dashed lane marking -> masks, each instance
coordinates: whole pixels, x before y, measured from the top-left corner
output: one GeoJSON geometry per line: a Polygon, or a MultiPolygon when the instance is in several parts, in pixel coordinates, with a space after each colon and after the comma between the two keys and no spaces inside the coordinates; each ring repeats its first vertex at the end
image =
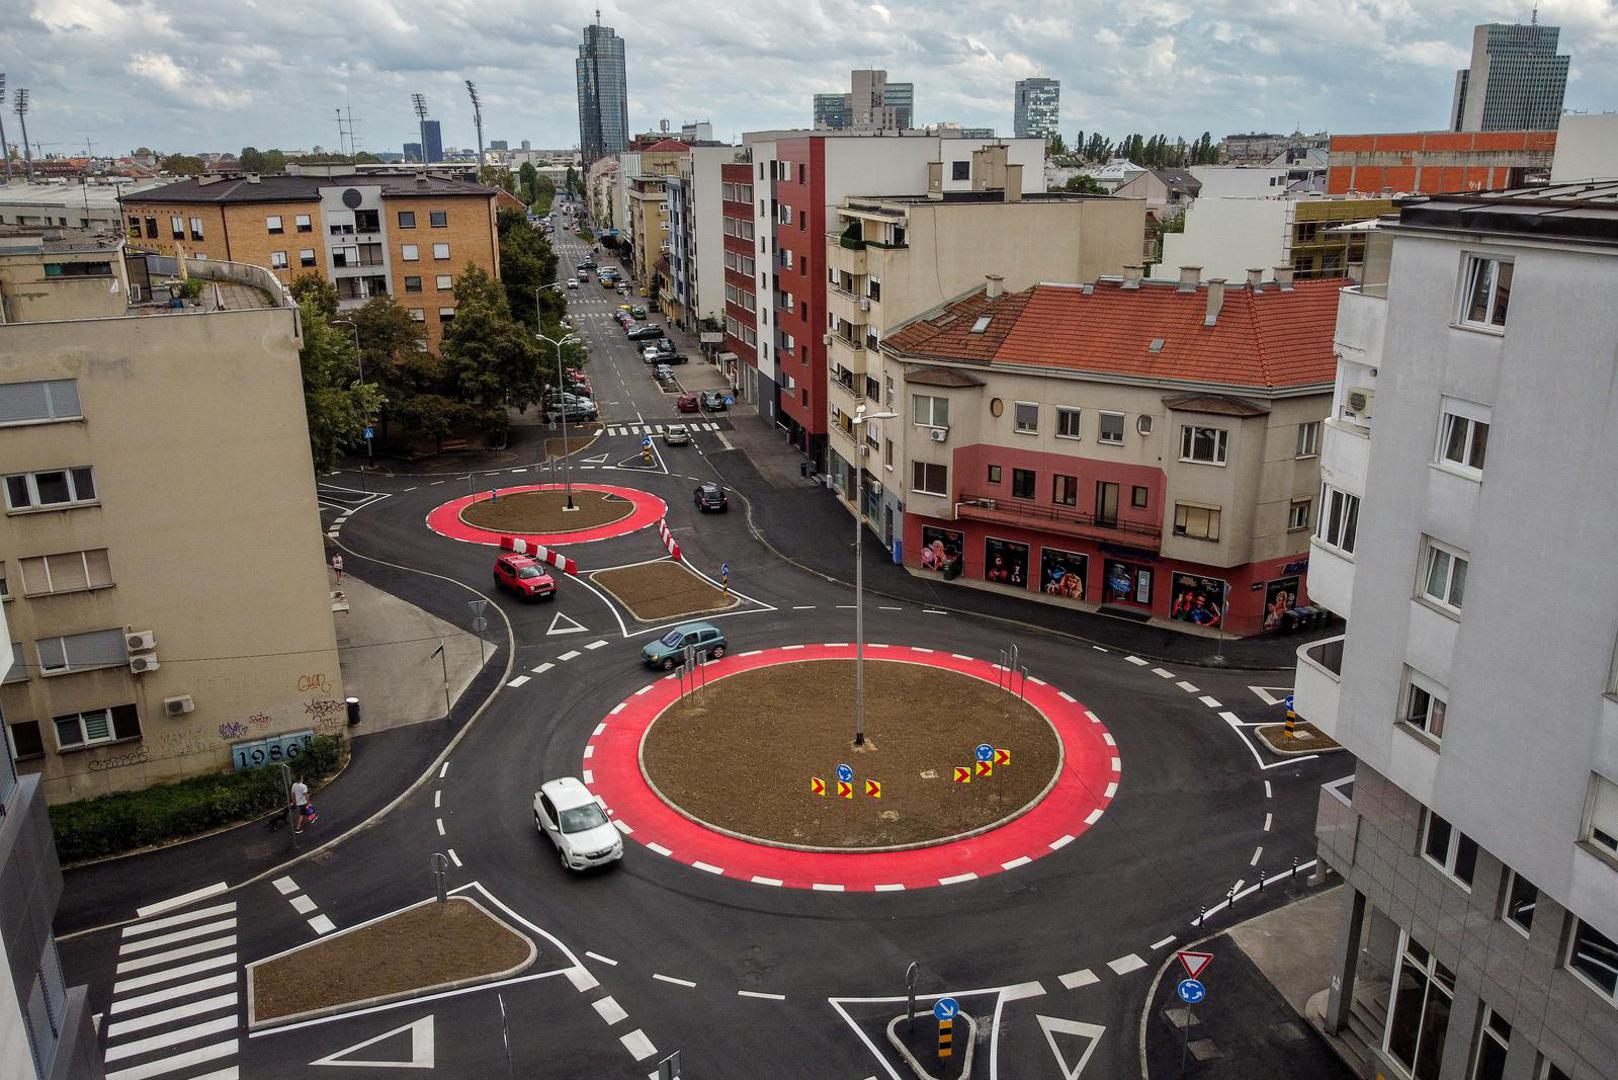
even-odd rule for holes
{"type": "Polygon", "coordinates": [[[831,892],[845,892],[845,886],[841,884],[817,883],[812,883],[812,890],[816,891],[831,892]]]}
{"type": "Polygon", "coordinates": [[[1092,810],[1085,820],[1087,826],[1094,825],[1103,816],[1103,811],[1099,808],[1092,810]]]}
{"type": "Polygon", "coordinates": [[[511,688],[517,688],[522,686],[530,681],[530,676],[526,675],[522,675],[512,679],[506,685],[511,688]]]}
{"type": "Polygon", "coordinates": [[[307,921],[309,925],[318,935],[324,935],[330,933],[335,930],[335,926],[331,919],[325,914],[321,914],[307,921]]]}
{"type": "Polygon", "coordinates": [[[1152,668],[1152,673],[1164,679],[1172,679],[1176,678],[1174,673],[1160,667],[1152,668]]]}
{"type": "Polygon", "coordinates": [[[1201,703],[1210,708],[1215,709],[1221,709],[1223,704],[1210,695],[1202,695],[1199,699],[1201,703]]]}
{"type": "Polygon", "coordinates": [[[614,819],[613,824],[622,834],[627,835],[632,834],[634,830],[626,823],[621,820],[614,819]]]}
{"type": "Polygon", "coordinates": [[[1103,737],[1106,744],[1111,747],[1116,747],[1116,742],[1114,737],[1110,732],[1106,732],[1103,737]]]}
{"type": "Polygon", "coordinates": [[[1003,870],[1011,870],[1032,862],[1031,858],[1027,856],[1021,856],[1001,864],[1003,870]]]}
{"type": "Polygon", "coordinates": [[[1265,797],[1269,798],[1273,797],[1272,792],[1271,782],[1267,779],[1264,783],[1265,797]]]}
{"type": "Polygon", "coordinates": [[[445,827],[441,817],[436,820],[437,831],[440,836],[445,835],[445,827]]]}
{"type": "Polygon", "coordinates": [[[602,648],[608,645],[607,640],[597,640],[584,646],[584,650],[591,651],[602,648]]]}
{"type": "Polygon", "coordinates": [[[1137,955],[1132,953],[1125,956],[1109,961],[1107,966],[1113,970],[1117,975],[1123,975],[1144,968],[1147,964],[1137,955]]]}
{"type": "Polygon", "coordinates": [[[545,662],[530,670],[536,675],[544,673],[554,668],[555,665],[551,662],[545,662]]]}
{"type": "Polygon", "coordinates": [[[306,895],[299,895],[291,899],[290,904],[299,915],[307,915],[318,910],[318,905],[311,898],[306,895]]]}
{"type": "Polygon", "coordinates": [[[572,650],[563,654],[555,658],[559,661],[569,661],[576,658],[582,654],[576,650],[572,650]]]}
{"type": "Polygon", "coordinates": [[[977,875],[972,872],[968,872],[962,874],[946,877],[939,879],[939,884],[945,886],[977,880],[977,875]]]}
{"type": "Polygon", "coordinates": [[[1188,693],[1196,694],[1200,692],[1199,688],[1188,681],[1181,680],[1175,684],[1178,688],[1188,693]]]}
{"type": "Polygon", "coordinates": [[[1125,660],[1135,666],[1146,666],[1148,661],[1133,655],[1129,655],[1124,657],[1125,660]]]}
{"type": "Polygon", "coordinates": [[[903,883],[896,883],[894,884],[878,884],[874,886],[874,891],[879,892],[892,892],[905,891],[906,887],[903,883]]]}
{"type": "Polygon", "coordinates": [[[657,1053],[655,1046],[640,1028],[635,1030],[621,1037],[620,1041],[631,1054],[637,1062],[651,1057],[657,1053]]]}
{"type": "Polygon", "coordinates": [[[453,848],[449,848],[447,851],[448,856],[455,867],[459,868],[463,865],[461,860],[453,848]]]}
{"type": "Polygon", "coordinates": [[[1151,949],[1158,950],[1176,942],[1176,936],[1172,934],[1152,944],[1151,949]]]}
{"type": "Polygon", "coordinates": [[[1076,704],[1076,699],[1064,691],[1058,691],[1059,696],[1065,701],[1071,704],[1076,704]]]}
{"type": "Polygon", "coordinates": [[[1110,768],[1115,773],[1121,772],[1121,759],[1115,756],[1110,759],[1110,768]]]}
{"type": "Polygon", "coordinates": [[[290,876],[284,876],[271,882],[281,895],[288,895],[299,890],[300,888],[290,876]]]}
{"type": "Polygon", "coordinates": [[[816,605],[795,605],[790,609],[795,611],[802,610],[814,610],[816,605]]]}
{"type": "Polygon", "coordinates": [[[660,855],[667,857],[672,856],[671,850],[657,843],[647,842],[648,849],[660,855]]]}
{"type": "Polygon", "coordinates": [[[724,871],[722,868],[702,861],[693,861],[691,865],[695,868],[715,875],[723,875],[724,871]]]}
{"type": "Polygon", "coordinates": [[[610,995],[592,1003],[593,1007],[604,1022],[611,1026],[615,1025],[626,1019],[628,1014],[610,995]]]}
{"type": "Polygon", "coordinates": [[[675,977],[664,975],[660,973],[653,973],[653,979],[667,983],[680,986],[687,988],[694,988],[698,985],[692,981],[675,977]]]}
{"type": "Polygon", "coordinates": [[[1110,782],[1105,790],[1105,795],[1108,800],[1112,799],[1116,793],[1118,786],[1116,782],[1110,782]]]}
{"type": "Polygon", "coordinates": [[[1256,847],[1254,852],[1250,861],[1250,867],[1257,867],[1258,864],[1264,850],[1262,845],[1256,847]]]}
{"type": "Polygon", "coordinates": [[[1016,1001],[1045,995],[1046,991],[1041,982],[1036,979],[1026,982],[1005,987],[1001,992],[1001,1000],[1006,1001],[1016,1001]]]}
{"type": "Polygon", "coordinates": [[[1070,834],[1065,834],[1056,840],[1049,843],[1048,847],[1052,850],[1059,850],[1072,842],[1076,838],[1070,834]]]}
{"type": "Polygon", "coordinates": [[[1263,831],[1268,832],[1271,830],[1272,822],[1272,813],[1266,813],[1263,827],[1263,831]]]}
{"type": "Polygon", "coordinates": [[[589,971],[581,966],[575,966],[567,969],[564,973],[577,992],[583,993],[594,989],[600,984],[589,971]]]}
{"type": "Polygon", "coordinates": [[[754,876],[750,879],[752,883],[762,885],[774,887],[783,887],[783,880],[777,879],[759,876],[754,876]]]}
{"type": "Polygon", "coordinates": [[[592,951],[586,951],[584,955],[609,966],[618,966],[618,961],[592,951]]]}
{"type": "Polygon", "coordinates": [[[745,990],[737,990],[738,996],[758,999],[780,1001],[786,1000],[786,995],[775,993],[745,990]]]}
{"type": "Polygon", "coordinates": [[[1100,979],[1089,969],[1082,969],[1059,976],[1059,981],[1065,989],[1072,990],[1097,983],[1100,979]]]}

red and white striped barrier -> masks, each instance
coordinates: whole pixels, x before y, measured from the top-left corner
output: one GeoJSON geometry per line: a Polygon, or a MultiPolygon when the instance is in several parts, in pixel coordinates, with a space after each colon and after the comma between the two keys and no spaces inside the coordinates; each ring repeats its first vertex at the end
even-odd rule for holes
{"type": "Polygon", "coordinates": [[[676,561],[681,561],[682,557],[680,547],[670,532],[666,524],[666,519],[660,519],[658,526],[661,540],[672,558],[676,561]]]}
{"type": "Polygon", "coordinates": [[[559,569],[569,575],[576,576],[578,568],[574,560],[535,542],[518,537],[501,535],[500,540],[500,548],[529,556],[559,569]]]}

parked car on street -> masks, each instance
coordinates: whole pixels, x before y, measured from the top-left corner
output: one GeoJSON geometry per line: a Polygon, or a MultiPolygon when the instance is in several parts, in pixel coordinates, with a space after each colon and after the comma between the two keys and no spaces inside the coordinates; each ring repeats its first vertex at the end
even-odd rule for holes
{"type": "Polygon", "coordinates": [[[676,401],[676,408],[679,413],[696,413],[700,410],[697,395],[686,393],[680,395],[676,401]]]}
{"type": "Polygon", "coordinates": [[[495,562],[493,574],[497,586],[509,589],[524,599],[535,600],[550,600],[555,598],[557,590],[555,581],[538,562],[528,556],[515,554],[502,554],[495,562]]]}
{"type": "Polygon", "coordinates": [[[653,374],[655,379],[661,383],[667,383],[673,379],[673,374],[672,370],[668,365],[659,363],[655,366],[653,374]]]}
{"type": "Polygon", "coordinates": [[[689,358],[683,354],[675,352],[667,352],[659,355],[658,362],[673,365],[678,365],[687,363],[689,358]]]}
{"type": "Polygon", "coordinates": [[[608,816],[605,802],[593,793],[577,778],[563,777],[544,783],[534,797],[533,810],[536,829],[556,846],[562,867],[576,871],[609,864],[622,858],[624,851],[621,835],[608,816]]]}
{"type": "Polygon", "coordinates": [[[553,393],[547,397],[545,405],[545,414],[547,421],[554,424],[565,418],[570,421],[593,421],[599,419],[599,410],[592,399],[569,393],[558,395],[553,393]]]}
{"type": "Polygon", "coordinates": [[[641,305],[635,305],[631,307],[631,313],[634,318],[638,320],[645,320],[647,317],[647,309],[641,305]]]}
{"type": "Polygon", "coordinates": [[[656,347],[660,353],[672,354],[677,350],[673,340],[665,338],[658,341],[656,347]]]}
{"type": "Polygon", "coordinates": [[[710,482],[704,482],[694,490],[694,503],[700,512],[725,512],[728,508],[728,497],[724,489],[716,483],[710,482]]]}
{"type": "Polygon", "coordinates": [[[685,445],[690,443],[691,439],[690,429],[685,424],[670,424],[665,427],[663,433],[663,440],[666,445],[685,445]]]}
{"type": "Polygon", "coordinates": [[[694,622],[679,625],[670,630],[660,638],[647,644],[642,650],[643,660],[651,667],[669,671],[683,661],[684,649],[690,645],[711,660],[723,657],[729,644],[723,632],[709,622],[694,622]]]}
{"type": "Polygon", "coordinates": [[[722,391],[714,390],[704,390],[701,396],[701,405],[704,410],[712,412],[727,411],[726,395],[722,391]]]}
{"type": "Polygon", "coordinates": [[[644,323],[630,327],[625,333],[630,340],[650,340],[664,337],[664,331],[661,326],[651,323],[644,323]]]}
{"type": "Polygon", "coordinates": [[[641,351],[641,358],[644,363],[651,364],[662,363],[662,354],[654,345],[647,345],[641,351]]]}

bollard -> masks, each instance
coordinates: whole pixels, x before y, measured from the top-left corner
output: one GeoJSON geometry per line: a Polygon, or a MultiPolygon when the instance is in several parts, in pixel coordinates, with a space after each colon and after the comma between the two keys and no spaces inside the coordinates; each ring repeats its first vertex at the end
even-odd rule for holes
{"type": "Polygon", "coordinates": [[[347,725],[351,727],[359,725],[361,721],[360,702],[358,698],[350,696],[346,698],[347,725]]]}
{"type": "Polygon", "coordinates": [[[1206,909],[1206,905],[1199,905],[1199,914],[1194,924],[1200,928],[1203,924],[1205,917],[1206,909]]]}
{"type": "Polygon", "coordinates": [[[435,880],[437,900],[439,904],[447,903],[446,878],[448,859],[444,854],[435,852],[431,857],[430,864],[435,880]]]}
{"type": "Polygon", "coordinates": [[[953,1019],[944,1019],[938,1021],[939,1026],[937,1055],[940,1060],[952,1058],[952,1041],[953,1019]]]}
{"type": "Polygon", "coordinates": [[[1258,870],[1258,889],[1261,893],[1265,887],[1264,873],[1261,866],[1258,870]]]}
{"type": "Polygon", "coordinates": [[[1298,869],[1298,857],[1294,856],[1292,862],[1289,877],[1295,877],[1298,869]]]}
{"type": "Polygon", "coordinates": [[[912,961],[906,971],[905,977],[907,996],[907,1034],[913,1034],[913,1027],[915,1012],[915,997],[916,985],[919,978],[919,961],[912,961]]]}

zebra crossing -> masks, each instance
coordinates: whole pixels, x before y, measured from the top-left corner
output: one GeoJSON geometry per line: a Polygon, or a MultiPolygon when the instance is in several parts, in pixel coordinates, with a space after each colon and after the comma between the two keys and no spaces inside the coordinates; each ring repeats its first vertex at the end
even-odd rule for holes
{"type": "Polygon", "coordinates": [[[235,901],[136,922],[123,929],[110,1004],[102,1025],[107,1080],[238,1080],[238,1067],[232,1063],[239,1050],[240,977],[235,901]]]}
{"type": "MultiPolygon", "coordinates": [[[[648,423],[623,425],[607,425],[604,432],[610,436],[637,435],[661,435],[667,425],[648,423]]],[[[684,425],[693,432],[702,431],[712,432],[721,430],[721,425],[713,422],[692,422],[684,425]]]]}

